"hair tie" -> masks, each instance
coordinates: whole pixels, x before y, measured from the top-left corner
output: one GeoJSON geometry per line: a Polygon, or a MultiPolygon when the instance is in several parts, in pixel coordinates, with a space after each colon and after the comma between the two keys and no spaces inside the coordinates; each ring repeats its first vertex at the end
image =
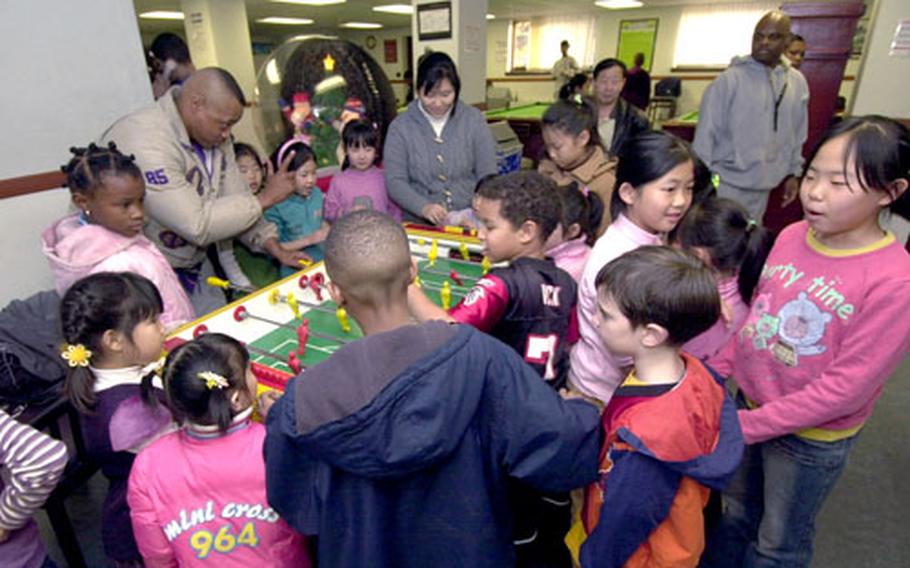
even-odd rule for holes
{"type": "Polygon", "coordinates": [[[61,357],[67,361],[69,366],[73,368],[77,367],[88,367],[92,353],[83,344],[79,343],[80,344],[64,344],[63,348],[61,352],[61,357]]]}
{"type": "Polygon", "coordinates": [[[710,178],[710,184],[716,192],[719,188],[720,184],[720,175],[716,173],[713,173],[710,178]]]}
{"type": "Polygon", "coordinates": [[[298,143],[303,143],[309,146],[310,144],[310,138],[305,135],[300,135],[291,138],[282,144],[278,151],[276,168],[280,168],[285,154],[291,145],[298,143]]]}
{"type": "Polygon", "coordinates": [[[197,373],[197,377],[205,382],[206,386],[209,390],[217,389],[220,390],[228,387],[229,385],[228,380],[223,376],[211,371],[205,371],[197,373]]]}
{"type": "Polygon", "coordinates": [[[586,198],[589,196],[590,190],[589,186],[585,185],[582,185],[580,189],[582,195],[586,198]]]}
{"type": "Polygon", "coordinates": [[[581,94],[577,93],[576,93],[569,98],[576,104],[580,106],[584,104],[583,98],[581,94]]]}
{"type": "Polygon", "coordinates": [[[757,225],[757,221],[751,218],[747,220],[746,227],[745,229],[747,233],[752,231],[757,225]]]}

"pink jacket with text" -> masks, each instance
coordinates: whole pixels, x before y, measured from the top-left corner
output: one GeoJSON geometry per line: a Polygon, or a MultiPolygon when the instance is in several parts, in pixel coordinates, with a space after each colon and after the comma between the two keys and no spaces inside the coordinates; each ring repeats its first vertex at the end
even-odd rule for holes
{"type": "Polygon", "coordinates": [[[305,538],[291,529],[267,503],[263,446],[266,432],[263,426],[246,418],[235,422],[223,436],[215,427],[191,426],[164,436],[142,451],[135,460],[129,479],[128,499],[136,542],[147,567],[210,566],[247,568],[253,566],[283,568],[312,566],[305,538]]]}
{"type": "Polygon", "coordinates": [[[745,443],[756,443],[794,433],[804,438],[827,441],[853,436],[869,418],[885,384],[910,349],[910,257],[892,233],[863,249],[841,250],[828,248],[815,239],[804,220],[786,227],[778,237],[765,264],[745,324],[710,363],[721,375],[732,377],[755,408],[738,410],[745,443]]]}

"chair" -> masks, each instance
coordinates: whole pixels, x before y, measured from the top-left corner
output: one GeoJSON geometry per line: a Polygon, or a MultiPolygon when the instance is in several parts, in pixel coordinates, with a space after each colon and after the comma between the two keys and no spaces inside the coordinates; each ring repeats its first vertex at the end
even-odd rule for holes
{"type": "Polygon", "coordinates": [[[648,107],[648,120],[653,125],[660,121],[666,120],[674,116],[676,112],[677,97],[667,97],[653,96],[648,107]]]}
{"type": "Polygon", "coordinates": [[[681,80],[677,77],[667,77],[657,82],[654,87],[654,94],[648,108],[648,119],[653,124],[661,120],[669,119],[675,115],[677,100],[681,94],[681,80]],[[662,111],[666,111],[666,115],[662,116],[662,111]]]}

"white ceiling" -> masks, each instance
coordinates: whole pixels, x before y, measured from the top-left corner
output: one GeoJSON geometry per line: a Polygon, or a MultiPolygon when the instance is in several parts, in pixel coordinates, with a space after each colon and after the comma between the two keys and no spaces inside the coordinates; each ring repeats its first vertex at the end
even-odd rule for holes
{"type": "MultiPolygon", "coordinates": [[[[347,21],[376,22],[387,28],[397,28],[409,26],[411,16],[381,13],[372,11],[373,6],[395,3],[410,3],[410,0],[348,0],[344,3],[326,6],[315,6],[296,5],[266,0],[245,0],[252,39],[259,42],[279,43],[288,36],[311,33],[338,34],[340,24],[347,21]],[[298,26],[261,24],[254,21],[268,16],[277,16],[307,18],[313,19],[315,24],[298,26]]],[[[594,6],[594,0],[489,0],[488,12],[502,19],[534,17],[545,15],[563,15],[615,13],[626,17],[636,10],[609,11],[594,6]]],[[[144,37],[151,37],[166,30],[184,35],[183,22],[140,19],[140,29],[144,37]]],[[[137,14],[153,10],[181,11],[181,0],[134,0],[137,14]]],[[[663,7],[677,5],[695,5],[733,3],[729,0],[643,0],[646,7],[663,7]]]]}

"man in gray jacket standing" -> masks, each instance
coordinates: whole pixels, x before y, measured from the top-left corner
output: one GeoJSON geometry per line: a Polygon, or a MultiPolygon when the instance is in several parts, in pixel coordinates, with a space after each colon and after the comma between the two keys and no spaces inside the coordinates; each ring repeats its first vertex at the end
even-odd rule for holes
{"type": "Polygon", "coordinates": [[[729,67],[711,83],[702,98],[693,149],[720,178],[718,195],[740,202],[757,222],[761,222],[766,209],[770,192],[781,183],[785,184],[784,207],[796,197],[803,164],[801,151],[807,135],[809,89],[805,77],[781,57],[791,37],[789,16],[779,11],[772,11],[763,16],[756,26],[753,37],[751,56],[735,57],[729,67]]]}
{"type": "Polygon", "coordinates": [[[253,195],[239,173],[232,148],[231,129],[241,118],[246,102],[242,91],[233,76],[223,69],[212,67],[196,71],[183,85],[173,87],[152,105],[137,110],[116,121],[102,136],[103,144],[113,140],[124,153],[132,153],[145,178],[146,188],[145,207],[146,219],[145,234],[161,251],[177,274],[199,317],[225,304],[225,298],[221,291],[206,285],[206,277],[215,274],[205,251],[210,244],[237,237],[255,250],[264,250],[283,264],[297,268],[304,253],[283,250],[278,241],[276,227],[262,219],[262,211],[283,200],[294,190],[293,173],[287,172],[288,156],[277,172],[271,175],[261,193],[253,195]]]}

